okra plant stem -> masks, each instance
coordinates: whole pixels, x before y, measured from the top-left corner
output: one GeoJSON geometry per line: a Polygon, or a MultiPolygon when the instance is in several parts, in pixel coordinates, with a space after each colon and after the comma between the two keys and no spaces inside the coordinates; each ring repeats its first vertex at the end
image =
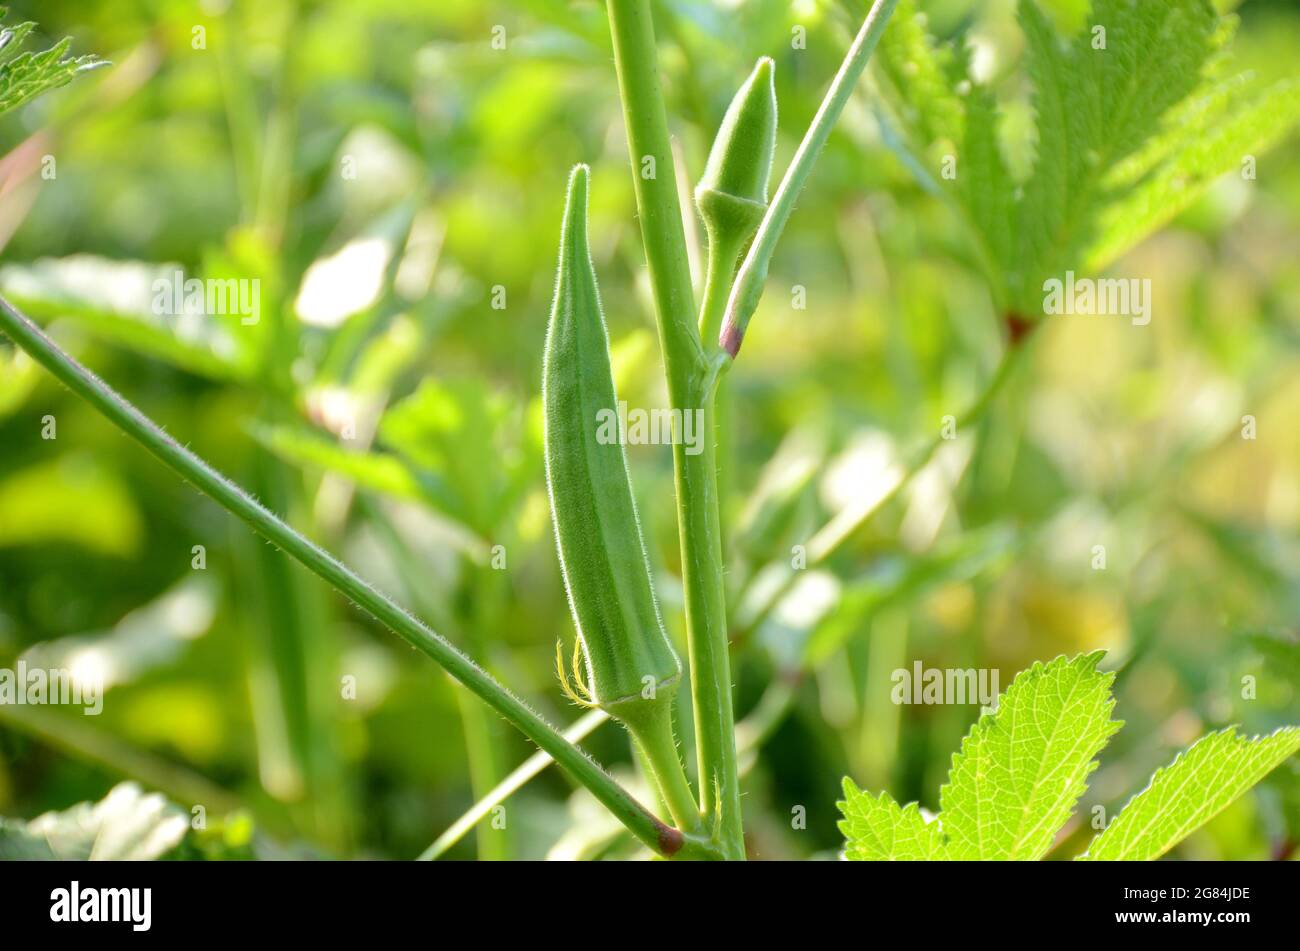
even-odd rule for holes
{"type": "Polygon", "coordinates": [[[0,296],[0,329],[67,387],[192,484],[362,608],[419,651],[427,655],[553,757],[575,780],[584,786],[642,842],[660,854],[682,858],[715,858],[718,852],[708,843],[664,824],[635,799],[582,750],[453,645],[331,555],[286,524],[242,489],[162,430],[142,412],[55,344],[38,326],[0,296]]]}
{"type": "Polygon", "coordinates": [[[705,285],[699,320],[700,337],[707,347],[711,347],[717,352],[715,341],[718,339],[733,280],[744,247],[734,240],[715,239],[710,245],[705,285]]]}
{"type": "MultiPolygon", "coordinates": [[[[696,312],[660,80],[649,0],[609,0],[608,7],[618,80],[628,138],[641,229],[653,290],[670,398],[673,408],[686,412],[703,411],[705,435],[713,432],[713,404],[716,370],[706,360],[695,322],[696,312]]],[[[713,438],[705,438],[701,452],[689,456],[680,440],[674,446],[674,467],[700,789],[700,806],[707,827],[727,859],[744,859],[744,848],[722,565],[722,548],[713,438]]]]}
{"type": "Polygon", "coordinates": [[[665,363],[670,385],[682,390],[703,360],[703,352],[694,322],[695,305],[680,201],[657,63],[657,55],[649,0],[609,0],[608,8],[620,94],[624,113],[641,229],[657,313],[665,363]]]}
{"type": "Polygon", "coordinates": [[[864,70],[899,0],[875,0],[779,186],[737,277],[728,305],[719,345],[734,358],[740,348],[746,328],[761,298],[770,263],[779,239],[818,157],[864,70]]]}
{"type": "Polygon", "coordinates": [[[692,695],[695,720],[701,803],[707,826],[716,825],[717,842],[731,860],[745,858],[727,625],[715,442],[715,372],[703,377],[688,406],[702,407],[704,436],[698,454],[689,456],[681,445],[675,446],[679,522],[681,538],[692,695]]]}
{"type": "Polygon", "coordinates": [[[678,828],[687,832],[699,831],[701,816],[694,795],[683,771],[673,729],[671,707],[660,705],[649,711],[649,715],[635,723],[629,722],[628,726],[641,750],[662,799],[678,828]]]}

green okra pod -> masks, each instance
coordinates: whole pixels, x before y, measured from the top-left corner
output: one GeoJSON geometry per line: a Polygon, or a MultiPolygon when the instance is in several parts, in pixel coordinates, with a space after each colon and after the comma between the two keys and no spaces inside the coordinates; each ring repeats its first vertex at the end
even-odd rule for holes
{"type": "Polygon", "coordinates": [[[733,98],[716,135],[703,175],[695,191],[696,202],[709,233],[711,245],[749,242],[757,230],[768,206],[768,188],[775,151],[777,128],[777,104],[774,85],[774,62],[763,56],[733,98]]]}
{"type": "Polygon", "coordinates": [[[622,441],[601,442],[599,421],[604,413],[617,411],[607,333],[586,233],[588,169],[580,164],[570,178],[556,289],[545,348],[543,391],[547,480],[562,570],[587,669],[587,686],[592,702],[621,718],[638,706],[654,702],[675,687],[683,668],[666,632],[658,609],[622,441]]]}
{"type": "Polygon", "coordinates": [[[622,440],[602,440],[599,419],[617,409],[607,332],[587,238],[588,168],[579,164],[571,174],[562,233],[556,290],[546,339],[543,378],[544,430],[546,474],[561,567],[586,669],[585,684],[578,680],[589,701],[623,722],[645,753],[662,795],[679,826],[689,829],[698,826],[699,812],[681,766],[672,731],[672,699],[681,678],[682,664],[663,626],[635,504],[622,440]]]}
{"type": "Polygon", "coordinates": [[[763,56],[733,98],[716,135],[703,175],[695,191],[696,204],[705,225],[709,241],[709,256],[706,286],[700,321],[701,338],[706,341],[716,338],[739,261],[757,231],[768,207],[768,189],[776,146],[777,116],[773,60],[763,56]]]}

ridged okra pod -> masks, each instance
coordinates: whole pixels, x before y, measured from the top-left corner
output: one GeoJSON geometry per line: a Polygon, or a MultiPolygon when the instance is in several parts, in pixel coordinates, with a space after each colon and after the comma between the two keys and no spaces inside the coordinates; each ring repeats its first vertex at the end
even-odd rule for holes
{"type": "Polygon", "coordinates": [[[738,263],[758,230],[768,206],[768,188],[775,151],[778,119],[774,82],[774,62],[766,57],[760,59],[732,100],[717,133],[703,175],[695,191],[695,199],[709,239],[708,272],[700,324],[702,340],[716,339],[738,263]]]}
{"type": "Polygon", "coordinates": [[[775,150],[777,129],[777,105],[774,86],[774,63],[769,57],[763,57],[734,96],[716,135],[704,172],[695,192],[697,205],[707,226],[711,242],[748,242],[757,230],[768,206],[768,188],[775,150]]]}
{"type": "Polygon", "coordinates": [[[545,461],[548,487],[562,573],[586,668],[585,690],[591,702],[624,723],[645,752],[668,806],[680,824],[694,825],[699,814],[682,772],[672,734],[671,705],[683,668],[662,622],[632,490],[623,441],[600,439],[602,414],[617,412],[607,332],[587,236],[588,169],[580,165],[571,174],[562,233],[557,281],[545,348],[543,379],[545,461]]]}

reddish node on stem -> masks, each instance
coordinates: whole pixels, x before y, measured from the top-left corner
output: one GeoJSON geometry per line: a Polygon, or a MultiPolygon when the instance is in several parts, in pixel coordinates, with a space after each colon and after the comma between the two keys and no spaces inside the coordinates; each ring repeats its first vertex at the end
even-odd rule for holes
{"type": "Polygon", "coordinates": [[[732,323],[728,321],[723,328],[719,338],[719,344],[729,355],[732,359],[736,358],[743,339],[743,332],[732,323]]]}
{"type": "Polygon", "coordinates": [[[675,828],[659,823],[658,835],[660,850],[665,857],[670,857],[679,851],[684,843],[683,834],[675,828]]]}
{"type": "Polygon", "coordinates": [[[1005,321],[1008,331],[1009,342],[1012,348],[1019,346],[1037,325],[1037,322],[1031,321],[1016,313],[1010,312],[1005,315],[1005,321]]]}

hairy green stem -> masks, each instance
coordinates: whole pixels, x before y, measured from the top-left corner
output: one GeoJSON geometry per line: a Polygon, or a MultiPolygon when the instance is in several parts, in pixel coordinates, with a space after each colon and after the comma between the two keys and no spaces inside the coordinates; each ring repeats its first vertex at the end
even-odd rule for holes
{"type": "Polygon", "coordinates": [[[673,730],[671,706],[658,704],[648,711],[649,715],[627,725],[641,751],[661,797],[678,828],[687,832],[699,831],[701,819],[700,811],[683,769],[673,730]]]}
{"type": "Polygon", "coordinates": [[[620,94],[623,107],[643,242],[645,249],[670,387],[681,393],[703,360],[703,352],[694,323],[695,305],[680,201],[659,75],[650,0],[609,0],[608,9],[620,94]]]}
{"type": "Polygon", "coordinates": [[[699,331],[701,339],[707,346],[716,347],[712,342],[718,338],[737,266],[744,248],[738,241],[711,234],[705,287],[699,318],[699,331]]]}
{"type": "Polygon", "coordinates": [[[872,54],[899,0],[875,0],[795,155],[766,213],[733,288],[718,345],[734,358],[739,351],[746,328],[761,298],[771,260],[777,244],[816,161],[872,54]]]}
{"type": "Polygon", "coordinates": [[[713,397],[717,371],[708,364],[696,329],[694,300],[660,81],[649,0],[609,0],[608,7],[618,79],[631,155],[639,216],[655,301],[670,398],[674,409],[704,415],[703,450],[691,456],[680,438],[674,442],[674,467],[700,789],[700,804],[706,825],[727,859],[745,858],[722,567],[722,551],[713,440],[713,397]]]}
{"type": "Polygon", "coordinates": [[[192,484],[332,586],[419,651],[427,655],[553,757],[575,780],[583,785],[642,842],[663,856],[714,857],[710,845],[664,824],[636,800],[582,750],[564,738],[558,730],[446,640],[323,549],[301,535],[244,491],[178,442],[86,368],[80,365],[5,299],[0,296],[0,329],[66,386],[192,484]]]}
{"type": "Polygon", "coordinates": [[[723,568],[723,555],[714,434],[716,374],[711,373],[702,380],[683,406],[699,408],[703,418],[699,431],[703,434],[697,455],[688,454],[680,442],[674,448],[687,627],[701,803],[706,825],[715,828],[716,840],[731,860],[745,858],[736,743],[723,568]]]}

